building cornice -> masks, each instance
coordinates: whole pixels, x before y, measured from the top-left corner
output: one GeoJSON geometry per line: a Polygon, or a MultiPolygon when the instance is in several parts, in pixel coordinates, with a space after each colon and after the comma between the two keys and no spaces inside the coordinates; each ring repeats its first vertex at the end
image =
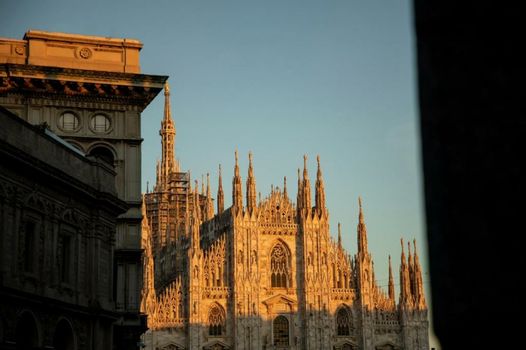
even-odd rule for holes
{"type": "Polygon", "coordinates": [[[22,64],[0,64],[0,96],[11,94],[21,94],[28,97],[50,98],[56,100],[69,99],[73,96],[79,100],[87,102],[95,102],[125,104],[129,104],[141,107],[143,109],[152,101],[163,88],[168,76],[150,75],[132,73],[110,72],[28,65],[22,64]]]}

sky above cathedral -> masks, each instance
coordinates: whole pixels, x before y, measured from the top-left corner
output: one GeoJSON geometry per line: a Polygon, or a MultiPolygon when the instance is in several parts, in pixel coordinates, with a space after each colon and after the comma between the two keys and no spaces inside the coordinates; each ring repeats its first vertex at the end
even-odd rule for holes
{"type": "MultiPolygon", "coordinates": [[[[242,179],[246,179],[249,151],[253,152],[257,189],[265,198],[270,192],[271,185],[282,187],[286,175],[289,195],[295,202],[298,167],[303,169],[303,154],[308,156],[308,169],[312,185],[316,175],[316,155],[320,155],[333,238],[337,233],[337,223],[341,221],[343,243],[350,254],[356,253],[356,228],[358,220],[358,196],[362,196],[370,250],[373,255],[378,284],[388,286],[388,254],[392,255],[396,281],[401,250],[400,239],[416,239],[424,271],[423,277],[428,298],[430,288],[426,247],[416,83],[416,59],[411,1],[72,1],[0,1],[0,37],[21,39],[28,29],[139,39],[144,45],[140,56],[142,73],[170,76],[172,114],[177,128],[176,155],[183,170],[190,170],[194,179],[210,173],[212,192],[217,191],[217,165],[222,164],[226,207],[231,205],[231,184],[234,162],[234,150],[238,149],[242,179]]],[[[155,164],[161,153],[159,130],[163,114],[164,96],[161,92],[142,115],[143,158],[142,163],[142,190],[155,182],[155,164]]]]}

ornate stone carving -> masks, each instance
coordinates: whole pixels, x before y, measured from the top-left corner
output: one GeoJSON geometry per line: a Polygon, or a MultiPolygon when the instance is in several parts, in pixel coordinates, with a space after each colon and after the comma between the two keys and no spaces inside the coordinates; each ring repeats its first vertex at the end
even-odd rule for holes
{"type": "MultiPolygon", "coordinates": [[[[367,249],[367,233],[360,204],[358,232],[359,250],[352,258],[342,247],[340,229],[337,240],[332,239],[329,232],[328,210],[325,206],[324,184],[319,163],[315,189],[316,207],[310,207],[310,185],[306,168],[299,182],[297,205],[293,204],[288,197],[285,183],[283,191],[274,186],[269,196],[255,205],[255,177],[250,156],[247,204],[243,205],[241,178],[236,154],[232,194],[234,206],[225,210],[220,205],[217,215],[206,215],[210,200],[210,191],[201,190],[201,195],[196,195],[199,185],[190,186],[190,174],[180,172],[180,165],[170,166],[176,162],[163,160],[157,167],[157,182],[153,192],[146,194],[147,211],[150,224],[147,232],[164,232],[163,225],[179,226],[180,238],[174,243],[169,242],[160,234],[153,236],[153,255],[156,261],[162,261],[175,251],[179,265],[175,270],[159,274],[162,281],[169,281],[167,287],[160,283],[162,292],[155,301],[156,305],[152,318],[156,323],[156,331],[160,335],[187,342],[189,349],[212,348],[214,338],[221,338],[234,348],[274,348],[277,344],[268,339],[273,322],[278,316],[290,319],[289,343],[282,345],[297,349],[371,349],[392,334],[401,334],[401,317],[408,317],[405,322],[411,322],[404,334],[410,335],[395,340],[396,345],[407,350],[414,349],[412,339],[419,336],[427,339],[427,324],[411,314],[415,307],[414,303],[407,306],[411,312],[401,314],[397,308],[394,293],[387,294],[378,284],[375,278],[372,258],[367,249]],[[166,313],[171,304],[166,302],[166,295],[171,293],[170,280],[180,281],[181,297],[177,301],[193,312],[177,322],[185,324],[189,332],[172,337],[169,330],[174,324],[166,313]]],[[[175,157],[173,147],[175,139],[164,135],[175,135],[170,113],[166,109],[161,131],[164,159],[175,157]]],[[[418,293],[420,269],[416,259],[411,258],[411,267],[406,274],[413,283],[413,293],[418,293]]],[[[390,277],[389,290],[395,285],[390,277]]],[[[426,301],[419,299],[422,306],[426,301]]]]}
{"type": "Polygon", "coordinates": [[[79,56],[84,59],[89,59],[92,55],[92,51],[88,48],[84,47],[79,50],[79,56]]]}

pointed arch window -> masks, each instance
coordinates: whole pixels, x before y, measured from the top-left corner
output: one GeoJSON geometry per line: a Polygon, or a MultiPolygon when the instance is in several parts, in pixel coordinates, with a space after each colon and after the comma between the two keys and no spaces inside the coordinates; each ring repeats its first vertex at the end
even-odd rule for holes
{"type": "Polygon", "coordinates": [[[280,315],[274,319],[273,326],[273,331],[274,347],[289,347],[289,323],[288,319],[284,316],[280,315]]]}
{"type": "Polygon", "coordinates": [[[224,334],[225,322],[225,314],[222,308],[218,305],[214,305],[210,310],[209,315],[209,336],[220,336],[224,334]]]}
{"type": "Polygon", "coordinates": [[[338,311],[336,319],[337,335],[340,336],[346,336],[350,335],[350,322],[349,313],[344,308],[340,308],[338,311]]]}
{"type": "Polygon", "coordinates": [[[271,254],[271,287],[280,288],[286,288],[290,286],[291,267],[290,254],[288,248],[282,243],[280,242],[273,247],[271,254]]]}

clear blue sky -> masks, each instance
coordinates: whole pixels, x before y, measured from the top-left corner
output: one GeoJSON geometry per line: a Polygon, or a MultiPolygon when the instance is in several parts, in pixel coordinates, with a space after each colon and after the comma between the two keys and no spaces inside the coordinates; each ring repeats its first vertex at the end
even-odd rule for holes
{"type": "MultiPolygon", "coordinates": [[[[272,184],[282,186],[283,176],[287,176],[289,195],[295,200],[298,167],[303,167],[303,154],[308,154],[311,182],[315,179],[317,153],[321,156],[332,234],[336,235],[337,223],[342,222],[343,243],[350,253],[356,253],[357,197],[362,195],[369,238],[369,246],[375,261],[376,276],[382,286],[387,284],[387,255],[392,254],[396,280],[400,255],[400,236],[409,239],[416,238],[425,274],[424,280],[429,281],[426,248],[418,129],[414,38],[411,1],[25,1],[0,1],[1,19],[0,36],[22,39],[25,30],[32,29],[138,39],[144,44],[141,54],[142,73],[168,75],[172,90],[172,111],[177,129],[176,152],[183,169],[190,169],[193,177],[210,172],[214,194],[217,187],[217,165],[222,162],[226,205],[231,203],[231,184],[235,147],[239,150],[242,175],[246,179],[247,153],[253,150],[257,190],[267,195],[272,184]]],[[[164,98],[161,93],[142,115],[143,155],[143,191],[147,181],[155,182],[155,161],[160,155],[159,130],[164,98]]]]}

